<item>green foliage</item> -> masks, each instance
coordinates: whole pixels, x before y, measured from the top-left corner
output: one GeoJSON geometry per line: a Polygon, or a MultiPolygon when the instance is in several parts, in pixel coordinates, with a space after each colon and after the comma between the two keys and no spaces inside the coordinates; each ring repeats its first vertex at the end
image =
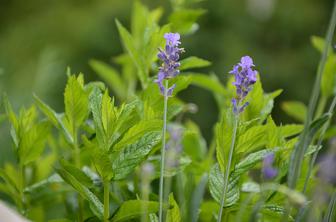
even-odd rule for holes
{"type": "Polygon", "coordinates": [[[138,218],[145,213],[149,214],[151,213],[155,213],[159,210],[159,206],[158,202],[151,201],[135,200],[128,200],[123,203],[112,218],[111,221],[115,222],[122,221],[128,221],[132,219],[138,218]]]}
{"type": "MultiPolygon", "coordinates": [[[[93,59],[89,63],[94,72],[106,83],[98,82],[84,83],[84,74],[71,75],[69,68],[64,94],[64,111],[57,112],[34,94],[35,104],[16,113],[5,95],[3,100],[5,115],[0,113],[0,123],[5,124],[4,119],[8,119],[11,127],[10,131],[15,159],[0,167],[0,196],[23,215],[33,221],[159,221],[157,214],[159,207],[157,190],[161,161],[159,147],[162,143],[163,111],[164,100],[154,80],[160,66],[157,56],[158,48],[164,47],[164,34],[171,31],[190,36],[198,29],[197,19],[206,12],[192,4],[199,0],[177,0],[173,6],[171,14],[164,14],[163,8],[149,9],[139,1],[134,1],[129,29],[116,19],[116,27],[125,50],[109,64],[93,59]],[[169,24],[164,24],[163,18],[168,18],[169,24]]],[[[321,187],[328,194],[335,192],[331,185],[320,181],[318,166],[313,165],[312,174],[308,180],[307,191],[301,193],[312,155],[325,148],[327,143],[316,142],[316,138],[332,138],[335,134],[335,126],[323,129],[332,120],[333,110],[323,115],[324,108],[335,93],[335,82],[336,58],[331,49],[326,59],[321,82],[321,101],[314,121],[308,125],[303,125],[310,110],[300,101],[289,101],[282,103],[283,110],[301,124],[278,124],[271,114],[276,98],[283,90],[278,90],[268,93],[264,91],[260,77],[243,102],[250,103],[240,115],[234,115],[231,99],[236,96],[232,75],[224,85],[216,75],[187,70],[208,67],[212,64],[208,60],[193,56],[181,59],[180,75],[169,80],[169,86],[177,85],[169,99],[167,113],[168,127],[174,126],[180,128],[181,132],[170,131],[167,137],[166,148],[167,153],[163,175],[165,179],[165,191],[164,216],[166,222],[195,221],[215,221],[219,210],[225,182],[229,182],[224,209],[225,221],[270,221],[286,219],[292,221],[304,218],[316,199],[314,192],[321,187]],[[219,114],[213,128],[213,137],[205,139],[199,126],[190,119],[191,105],[178,96],[191,85],[206,89],[212,94],[217,104],[219,114]],[[263,176],[264,160],[271,152],[276,156],[271,166],[278,170],[278,175],[271,180],[263,176]],[[226,173],[231,143],[234,142],[231,168],[226,173]],[[224,182],[225,173],[230,177],[224,182]],[[237,122],[237,132],[234,131],[237,122]]],[[[335,213],[335,194],[330,203],[322,203],[318,215],[320,220],[332,221],[335,213]]],[[[324,52],[325,41],[318,37],[312,37],[312,43],[320,52],[324,52]]]]}

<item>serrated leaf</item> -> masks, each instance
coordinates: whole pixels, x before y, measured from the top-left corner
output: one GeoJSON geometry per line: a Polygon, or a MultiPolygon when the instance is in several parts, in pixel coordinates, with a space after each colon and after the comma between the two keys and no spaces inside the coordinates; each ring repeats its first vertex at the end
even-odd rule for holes
{"type": "MultiPolygon", "coordinates": [[[[211,168],[209,176],[209,186],[210,192],[213,198],[219,203],[220,203],[224,188],[224,176],[221,170],[220,169],[218,164],[216,164],[211,168]]],[[[231,179],[231,176],[228,184],[226,198],[224,207],[226,207],[230,206],[234,204],[238,201],[240,190],[239,192],[238,181],[239,177],[238,177],[231,179]]]]}
{"type": "Polygon", "coordinates": [[[80,127],[87,117],[89,112],[88,107],[89,102],[88,97],[88,93],[84,89],[84,81],[82,75],[77,76],[72,75],[68,79],[64,94],[65,111],[65,115],[69,126],[71,130],[70,131],[73,137],[76,129],[80,127]]]}
{"type": "Polygon", "coordinates": [[[130,128],[129,129],[124,135],[121,139],[121,140],[116,143],[113,147],[113,151],[118,151],[125,147],[126,145],[131,144],[135,142],[141,137],[148,132],[153,131],[158,131],[163,128],[162,127],[162,123],[163,124],[161,120],[143,120],[138,123],[130,128]]]}
{"type": "Polygon", "coordinates": [[[116,157],[113,161],[112,170],[114,175],[113,180],[120,180],[124,178],[133,171],[133,169],[141,163],[149,153],[155,145],[159,143],[161,139],[161,134],[160,130],[155,132],[149,132],[145,134],[136,142],[132,144],[128,145],[118,153],[116,157]]]}
{"type": "Polygon", "coordinates": [[[63,180],[73,187],[84,199],[88,200],[90,204],[93,208],[94,209],[93,212],[98,214],[96,216],[99,218],[103,218],[104,207],[103,205],[95,194],[94,194],[86,187],[81,183],[72,175],[67,171],[64,169],[57,169],[58,174],[63,178],[63,180]]]}
{"type": "Polygon", "coordinates": [[[183,70],[197,68],[207,67],[207,66],[211,65],[211,62],[208,61],[194,56],[192,56],[187,58],[186,58],[180,61],[180,65],[181,64],[179,68],[181,71],[183,70]]]}
{"type": "Polygon", "coordinates": [[[107,89],[102,96],[101,91],[96,88],[90,96],[90,109],[92,113],[94,121],[96,131],[96,135],[99,146],[99,148],[104,150],[108,152],[114,140],[115,127],[117,119],[117,111],[114,105],[114,101],[112,101],[108,94],[107,89]]]}
{"type": "Polygon", "coordinates": [[[19,150],[18,150],[20,158],[20,161],[25,165],[39,158],[45,146],[46,141],[48,137],[50,126],[47,122],[40,122],[32,126],[29,130],[24,133],[20,139],[19,150]]]}
{"type": "Polygon", "coordinates": [[[144,214],[147,213],[147,214],[156,213],[159,209],[159,203],[157,202],[152,201],[136,200],[128,200],[123,203],[112,218],[111,221],[114,222],[129,221],[133,219],[138,218],[144,214]]]}
{"type": "Polygon", "coordinates": [[[167,210],[166,219],[165,221],[168,222],[180,222],[181,220],[181,215],[179,207],[174,198],[173,193],[169,194],[169,200],[168,200],[171,207],[171,208],[167,210]]]}
{"type": "Polygon", "coordinates": [[[286,101],[281,104],[281,108],[286,112],[286,114],[301,122],[304,122],[306,116],[307,110],[307,109],[306,105],[301,102],[297,101],[286,101]]]}
{"type": "Polygon", "coordinates": [[[121,77],[117,70],[116,70],[110,66],[100,61],[95,60],[91,60],[89,63],[92,68],[107,84],[114,91],[116,95],[120,100],[124,100],[126,97],[127,91],[127,87],[121,77]]]}

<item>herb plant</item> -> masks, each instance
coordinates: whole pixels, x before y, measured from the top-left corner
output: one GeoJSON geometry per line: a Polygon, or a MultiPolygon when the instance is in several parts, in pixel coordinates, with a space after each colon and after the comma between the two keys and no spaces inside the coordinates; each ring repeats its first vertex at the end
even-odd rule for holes
{"type": "Polygon", "coordinates": [[[210,61],[194,56],[184,58],[182,44],[197,31],[197,20],[205,11],[194,7],[194,1],[177,1],[167,24],[158,25],[163,12],[161,8],[150,10],[139,1],[134,1],[130,31],[117,19],[116,24],[125,52],[114,58],[115,67],[94,59],[88,63],[103,81],[85,82],[83,74],[73,74],[69,68],[67,74],[68,79],[64,91],[64,112],[57,112],[38,96],[34,95],[35,102],[28,108],[22,108],[16,113],[6,95],[2,97],[3,110],[11,126],[10,131],[16,161],[6,163],[0,170],[0,197],[21,215],[33,221],[140,221],[144,222],[217,221],[336,221],[335,167],[336,146],[334,141],[330,146],[327,141],[336,136],[333,117],[336,100],[336,57],[331,44],[336,22],[336,5],[333,12],[326,38],[312,37],[312,44],[322,55],[308,108],[297,100],[283,103],[283,110],[299,122],[295,124],[276,124],[271,115],[275,99],[283,90],[265,93],[262,86],[262,74],[257,71],[262,61],[256,66],[250,56],[242,55],[238,64],[227,74],[228,82],[223,84],[215,75],[193,71],[211,65],[210,61]],[[184,114],[196,112],[195,107],[177,96],[191,85],[201,87],[211,92],[220,111],[217,122],[213,128],[214,136],[208,144],[204,138],[198,126],[184,114]],[[328,157],[321,155],[320,151],[328,153],[328,157]]]}

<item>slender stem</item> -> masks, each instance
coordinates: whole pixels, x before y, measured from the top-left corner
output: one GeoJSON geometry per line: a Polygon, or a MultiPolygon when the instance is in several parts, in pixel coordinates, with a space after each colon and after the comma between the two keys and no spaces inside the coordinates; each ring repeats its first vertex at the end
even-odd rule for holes
{"type": "MultiPolygon", "coordinates": [[[[74,125],[73,132],[73,147],[74,151],[73,156],[76,167],[80,169],[81,168],[80,157],[80,149],[78,145],[78,140],[77,135],[78,133],[76,128],[74,125]]],[[[80,222],[84,221],[83,210],[83,205],[84,205],[82,197],[79,195],[78,194],[77,199],[79,211],[78,219],[79,221],[80,222]]]]}
{"type": "Polygon", "coordinates": [[[327,211],[324,216],[323,221],[324,222],[331,222],[335,216],[334,217],[336,210],[335,211],[336,207],[336,192],[334,189],[334,191],[328,206],[327,211]]]}
{"type": "Polygon", "coordinates": [[[108,180],[105,180],[104,183],[104,222],[108,222],[109,220],[109,194],[110,184],[108,180]]]}
{"type": "Polygon", "coordinates": [[[238,125],[239,116],[237,115],[235,115],[234,121],[234,125],[232,138],[231,143],[229,154],[228,162],[224,175],[224,182],[223,193],[221,201],[220,209],[217,221],[220,222],[222,219],[223,207],[224,209],[225,204],[227,189],[230,172],[231,165],[235,143],[238,125]]]}
{"type": "Polygon", "coordinates": [[[26,201],[24,193],[25,185],[25,167],[22,163],[18,164],[20,165],[20,177],[21,181],[20,188],[20,202],[19,207],[22,215],[26,215],[26,201]]]}
{"type": "MultiPolygon", "coordinates": [[[[306,175],[303,191],[303,193],[305,193],[307,188],[308,182],[310,178],[312,170],[315,164],[319,151],[319,147],[321,146],[323,139],[323,137],[329,126],[330,122],[330,121],[331,120],[327,121],[323,127],[318,140],[317,145],[317,149],[314,153],[312,158],[310,160],[308,171],[306,175]]],[[[331,104],[329,108],[328,113],[332,115],[336,104],[336,95],[335,95],[331,104]]]]}
{"type": "Polygon", "coordinates": [[[326,37],[326,40],[324,48],[317,72],[316,80],[313,87],[313,92],[309,102],[309,106],[305,124],[304,129],[301,135],[298,143],[293,151],[292,158],[291,162],[293,163],[292,170],[293,172],[289,174],[288,180],[288,184],[290,188],[295,188],[298,178],[300,177],[302,164],[304,156],[306,150],[309,145],[309,132],[308,134],[310,124],[312,121],[313,117],[316,107],[317,101],[319,97],[320,91],[320,86],[321,80],[325,67],[327,57],[330,46],[334,32],[336,24],[336,3],[335,1],[332,14],[332,18],[331,18],[326,37]]]}
{"type": "Polygon", "coordinates": [[[317,118],[323,114],[328,98],[326,96],[322,95],[319,101],[316,111],[315,118],[317,118]]]}
{"type": "Polygon", "coordinates": [[[161,158],[161,163],[160,178],[159,197],[159,222],[162,222],[163,220],[163,192],[164,176],[165,156],[166,137],[167,119],[167,112],[168,94],[167,96],[168,90],[168,82],[169,81],[165,80],[164,99],[164,105],[163,120],[162,139],[161,158]]]}

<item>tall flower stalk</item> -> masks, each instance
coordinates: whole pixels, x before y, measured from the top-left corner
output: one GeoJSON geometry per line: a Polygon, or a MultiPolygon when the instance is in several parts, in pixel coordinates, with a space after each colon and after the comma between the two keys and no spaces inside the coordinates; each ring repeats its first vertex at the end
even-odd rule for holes
{"type": "Polygon", "coordinates": [[[180,35],[177,33],[165,33],[164,37],[166,41],[165,50],[159,49],[158,58],[162,61],[162,65],[159,69],[158,77],[155,81],[158,85],[161,93],[164,97],[163,125],[162,134],[161,162],[160,178],[159,193],[159,205],[160,203],[159,212],[159,221],[162,222],[163,220],[163,196],[164,174],[165,160],[166,142],[167,120],[168,99],[172,94],[175,87],[175,84],[169,87],[169,83],[168,80],[175,77],[180,73],[178,69],[180,65],[179,60],[180,54],[184,50],[181,48],[179,48],[180,43],[180,35]]]}
{"type": "Polygon", "coordinates": [[[251,57],[247,56],[243,56],[238,64],[234,66],[232,71],[229,73],[234,75],[235,81],[233,84],[236,88],[236,98],[232,99],[234,118],[234,123],[231,144],[229,152],[228,161],[225,169],[224,176],[224,183],[220,209],[218,216],[218,222],[222,221],[222,215],[225,204],[227,192],[227,189],[229,181],[230,170],[232,162],[236,138],[239,122],[239,116],[244,110],[249,103],[244,101],[248,93],[251,89],[251,86],[256,82],[257,78],[257,71],[253,70],[254,65],[251,57]]]}

